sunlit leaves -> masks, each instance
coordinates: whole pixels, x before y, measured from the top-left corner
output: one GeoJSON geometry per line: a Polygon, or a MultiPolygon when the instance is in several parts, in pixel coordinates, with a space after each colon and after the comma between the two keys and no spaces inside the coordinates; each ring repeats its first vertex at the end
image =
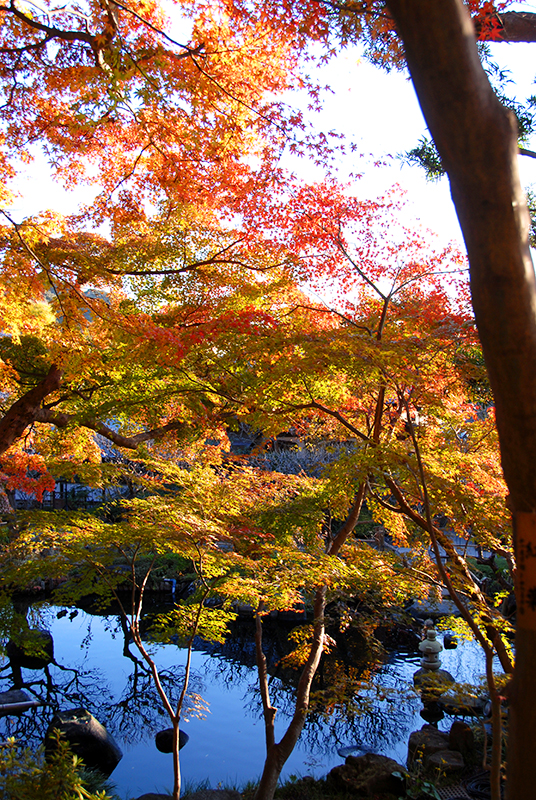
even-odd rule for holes
{"type": "Polygon", "coordinates": [[[160,614],[153,618],[150,628],[152,639],[165,643],[172,641],[179,646],[186,646],[194,629],[199,637],[207,641],[223,643],[229,634],[229,624],[236,618],[237,614],[221,609],[203,607],[199,610],[195,602],[187,603],[181,602],[171,611],[165,614],[160,614]]]}

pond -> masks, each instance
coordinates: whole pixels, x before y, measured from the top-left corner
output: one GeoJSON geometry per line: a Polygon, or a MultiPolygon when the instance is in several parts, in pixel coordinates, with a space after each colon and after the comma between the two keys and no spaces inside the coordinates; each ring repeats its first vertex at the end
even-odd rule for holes
{"type": "MultiPolygon", "coordinates": [[[[41,626],[49,629],[53,637],[55,662],[45,670],[23,670],[23,678],[48,704],[23,715],[0,718],[0,737],[11,735],[29,745],[40,744],[53,711],[85,706],[108,728],[125,754],[111,777],[121,798],[135,798],[145,792],[166,792],[172,787],[171,756],[157,752],[153,734],[169,726],[145,669],[124,655],[124,636],[117,616],[97,616],[78,609],[41,608],[41,626]]],[[[194,654],[188,714],[181,726],[191,739],[181,753],[183,782],[193,785],[206,780],[212,787],[243,784],[260,776],[264,759],[264,728],[256,680],[253,639],[243,634],[224,647],[210,647],[198,641],[194,654]]],[[[326,715],[317,712],[310,715],[297,747],[282,771],[283,778],[293,775],[323,776],[334,766],[343,762],[338,750],[356,745],[390,756],[405,764],[409,733],[425,724],[419,713],[423,706],[412,690],[412,676],[419,666],[419,655],[398,652],[374,670],[370,686],[355,704],[350,703],[326,715]]],[[[476,683],[484,668],[477,645],[462,642],[457,649],[442,652],[442,664],[458,681],[476,683]]],[[[157,662],[170,693],[177,696],[184,668],[185,652],[172,644],[155,647],[157,662]]],[[[277,677],[271,677],[271,690],[278,713],[276,719],[280,735],[290,716],[293,686],[277,677]]],[[[0,692],[11,687],[11,672],[4,661],[0,692]]],[[[448,729],[451,719],[441,721],[438,727],[448,729]]]]}

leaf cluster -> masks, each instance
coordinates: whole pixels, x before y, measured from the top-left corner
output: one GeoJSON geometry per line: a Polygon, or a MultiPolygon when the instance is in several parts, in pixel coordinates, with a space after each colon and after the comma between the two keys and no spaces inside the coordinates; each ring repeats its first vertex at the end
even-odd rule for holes
{"type": "Polygon", "coordinates": [[[55,751],[45,759],[43,751],[33,752],[28,748],[21,748],[11,737],[0,748],[0,792],[2,797],[18,800],[33,800],[37,797],[47,800],[112,800],[112,796],[103,789],[94,792],[87,789],[81,773],[83,765],[80,759],[71,753],[66,741],[59,737],[55,751]]]}

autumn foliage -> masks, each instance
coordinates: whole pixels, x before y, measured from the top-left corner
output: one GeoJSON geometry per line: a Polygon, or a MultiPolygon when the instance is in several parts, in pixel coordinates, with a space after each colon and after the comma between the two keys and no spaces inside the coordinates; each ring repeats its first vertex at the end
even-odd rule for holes
{"type": "MultiPolygon", "coordinates": [[[[305,92],[313,109],[322,96],[307,70],[352,38],[360,37],[374,62],[400,66],[403,56],[392,19],[380,0],[344,5],[296,2],[187,2],[173,6],[171,17],[156,3],[105,2],[45,10],[20,3],[1,7],[0,73],[2,80],[0,175],[2,179],[0,388],[2,406],[0,480],[8,493],[17,488],[40,501],[59,476],[123,495],[123,516],[117,521],[76,513],[29,517],[6,551],[10,565],[30,553],[35,567],[44,546],[57,555],[46,566],[55,578],[80,561],[80,593],[97,574],[102,595],[111,595],[124,576],[115,559],[120,556],[134,568],[138,553],[179,552],[199,564],[199,578],[232,614],[233,603],[246,603],[255,610],[268,759],[259,797],[270,797],[280,770],[303,725],[313,677],[325,644],[324,611],[328,598],[360,591],[388,607],[444,583],[461,604],[470,595],[475,635],[495,648],[506,672],[512,668],[504,638],[509,624],[482,591],[444,529],[503,556],[512,567],[508,519],[491,396],[470,304],[466,258],[453,246],[436,249],[430,232],[400,221],[405,198],[398,186],[376,199],[361,196],[359,182],[341,185],[333,171],[332,155],[345,144],[333,135],[315,132],[304,115],[285,104],[290,90],[305,92]],[[275,743],[272,708],[262,665],[262,618],[267,613],[296,606],[305,598],[314,610],[313,623],[299,639],[294,659],[302,668],[295,716],[281,742],[275,743]],[[95,199],[64,216],[52,210],[18,220],[10,210],[19,163],[29,164],[38,152],[46,154],[56,179],[71,188],[90,184],[95,199]],[[265,449],[281,431],[291,432],[300,447],[331,454],[298,476],[266,469],[265,449]],[[380,554],[359,540],[360,515],[364,507],[402,554],[380,554]],[[326,177],[309,184],[283,168],[286,151],[311,157],[326,177]],[[259,432],[259,449],[249,458],[230,453],[227,433],[240,425],[259,432]],[[430,540],[450,555],[447,574],[431,555],[430,540]]],[[[481,38],[499,38],[498,15],[508,3],[473,2],[470,12],[481,21],[481,38]]]]}

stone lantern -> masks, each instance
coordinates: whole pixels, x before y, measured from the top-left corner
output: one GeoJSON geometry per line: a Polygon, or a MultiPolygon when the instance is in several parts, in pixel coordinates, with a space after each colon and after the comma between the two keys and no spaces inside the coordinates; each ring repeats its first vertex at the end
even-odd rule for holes
{"type": "Polygon", "coordinates": [[[421,662],[421,668],[415,672],[413,678],[414,686],[423,692],[422,700],[425,704],[435,700],[446,688],[449,684],[454,683],[454,678],[446,670],[440,669],[441,663],[439,653],[443,650],[443,646],[437,639],[437,634],[432,620],[426,620],[423,629],[423,639],[418,646],[422,655],[421,662]]]}
{"type": "Polygon", "coordinates": [[[439,658],[439,653],[443,650],[443,646],[436,638],[437,635],[434,627],[427,627],[426,632],[426,637],[419,645],[419,649],[423,654],[421,661],[421,667],[425,670],[438,671],[441,665],[441,661],[439,658]]]}

